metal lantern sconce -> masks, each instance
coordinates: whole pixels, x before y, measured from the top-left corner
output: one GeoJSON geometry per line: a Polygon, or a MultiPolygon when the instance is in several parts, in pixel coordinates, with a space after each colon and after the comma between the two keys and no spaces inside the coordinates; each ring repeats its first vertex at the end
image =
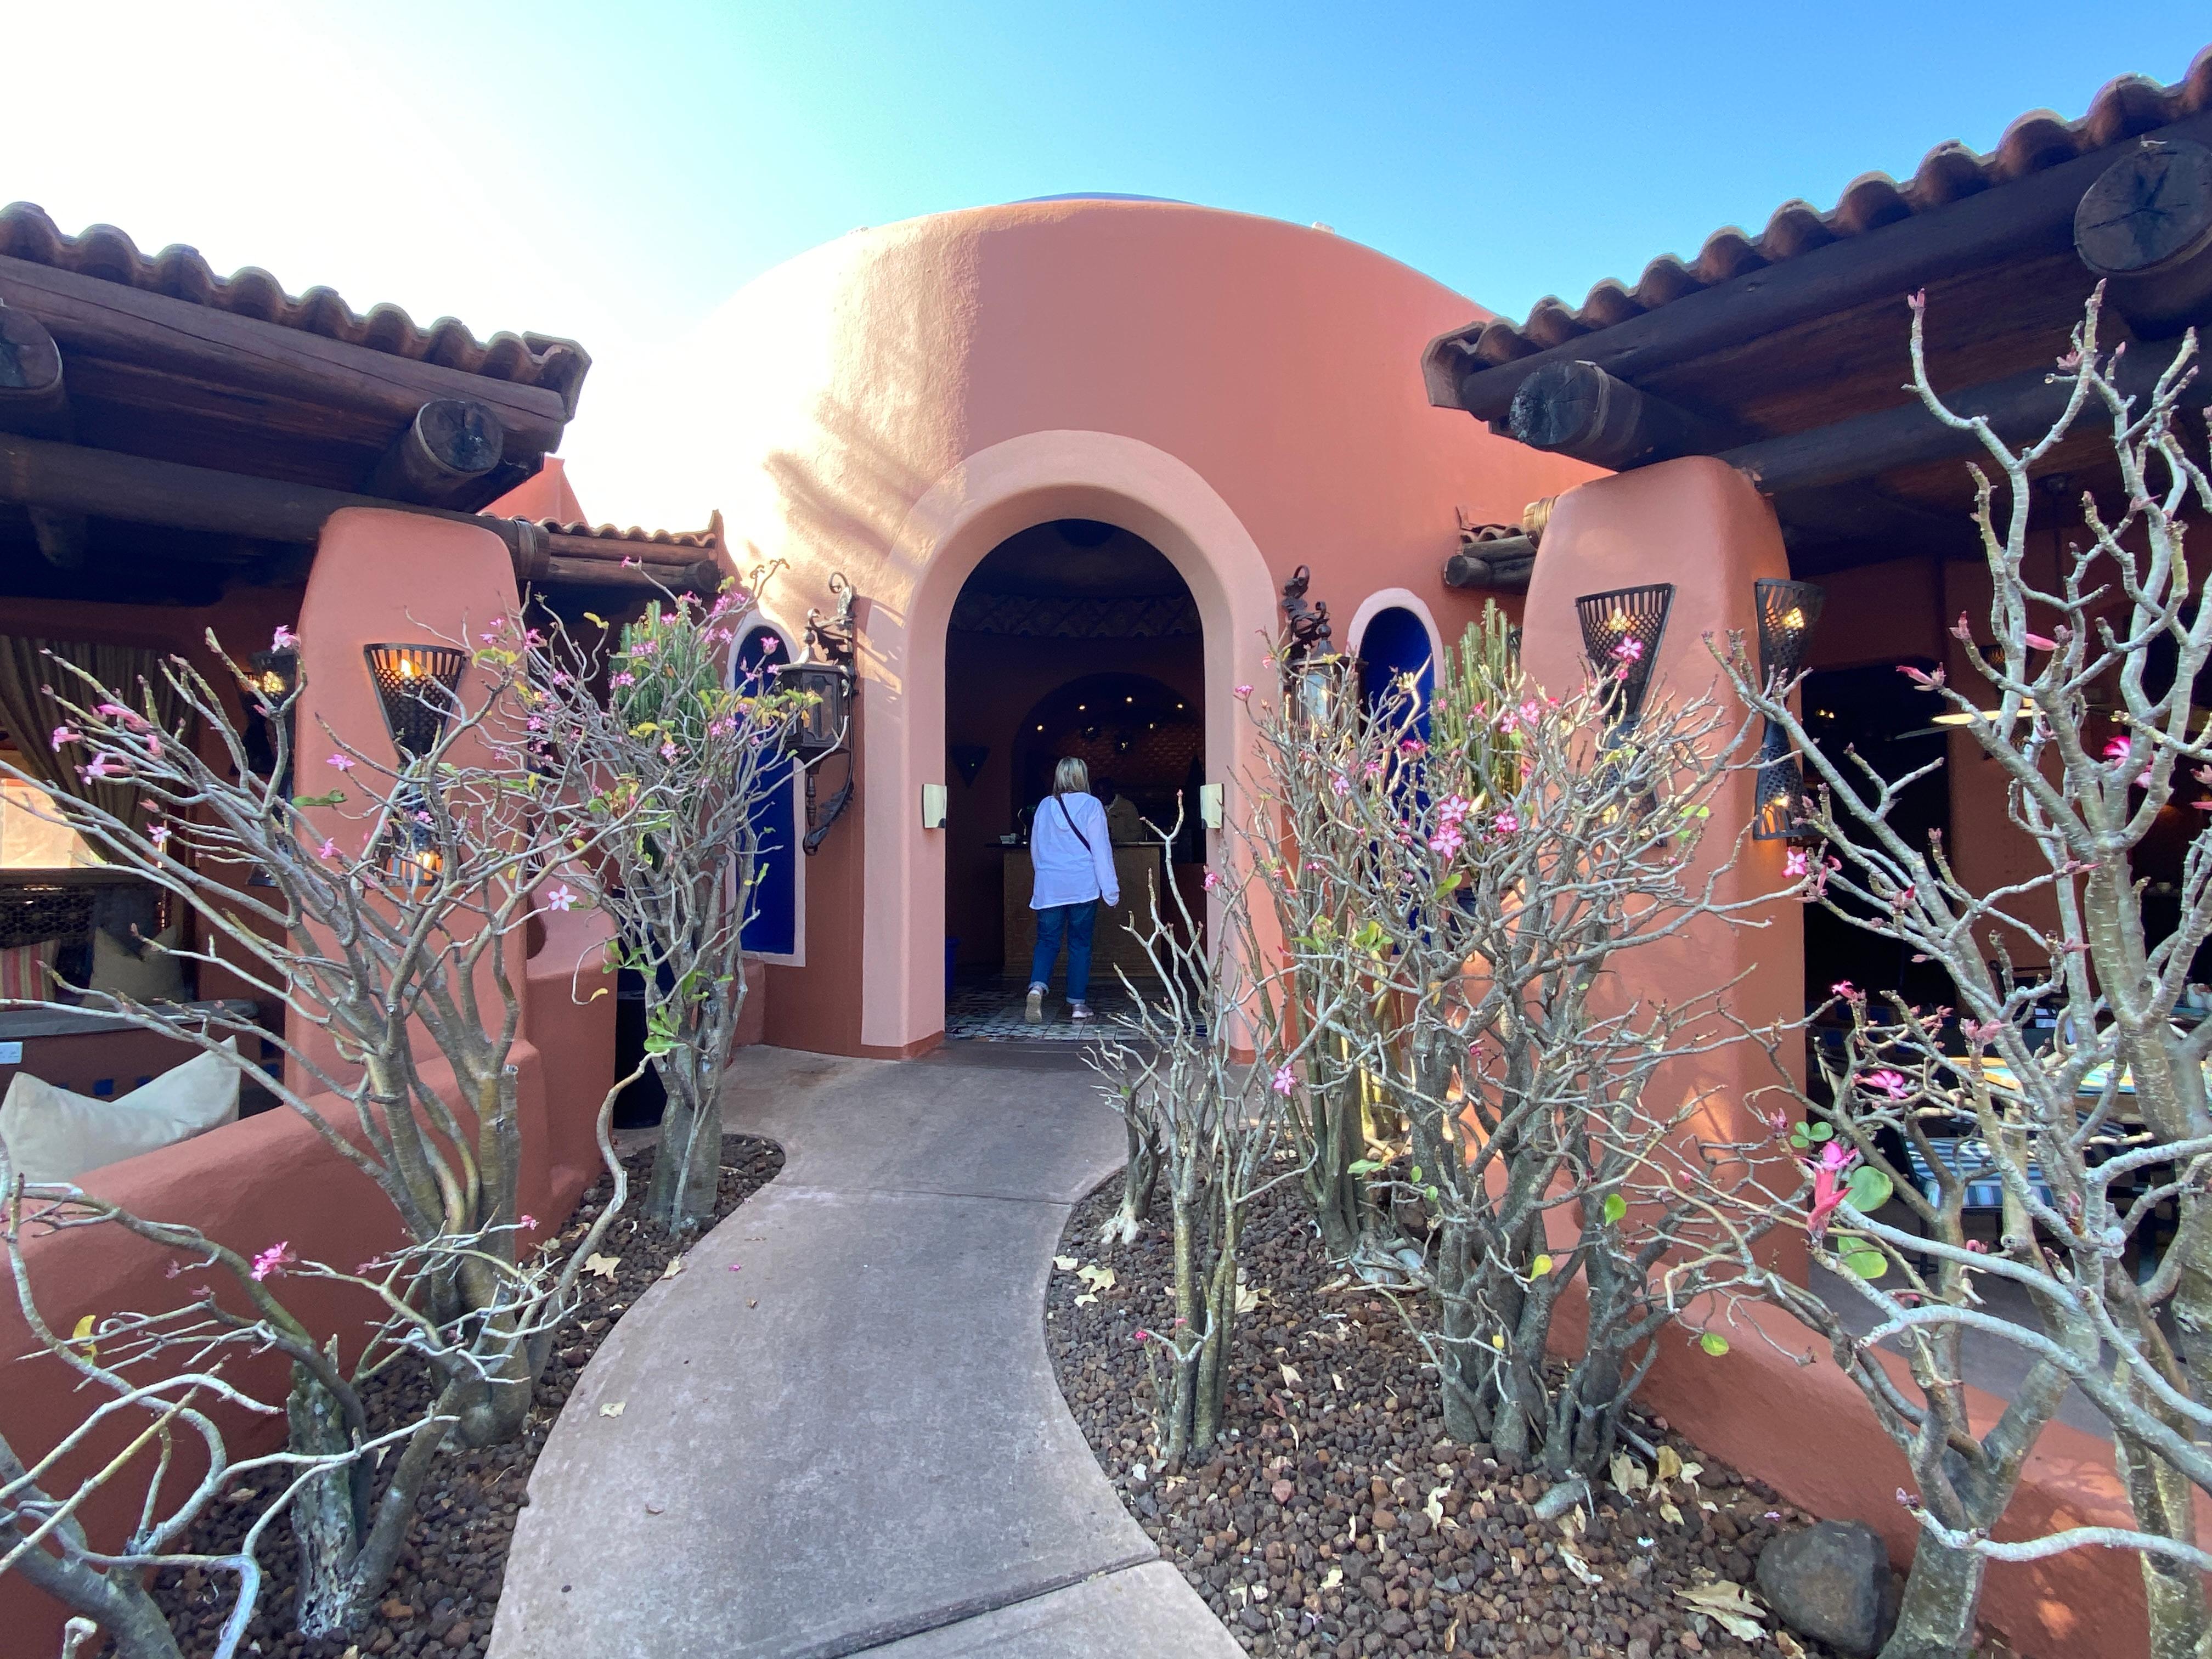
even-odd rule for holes
{"type": "Polygon", "coordinates": [[[1674,591],[1673,583],[1660,583],[1577,597],[1575,602],[1586,656],[1595,676],[1617,685],[1612,713],[1619,728],[1632,727],[1641,714],[1663,637],[1674,591]]]}
{"type": "Polygon", "coordinates": [[[365,646],[364,653],[389,735],[404,760],[420,762],[434,751],[457,708],[454,696],[468,659],[465,652],[453,647],[386,644],[365,646]]]}
{"type": "MultiPolygon", "coordinates": [[[[1825,601],[1825,589],[1813,584],[1775,579],[1760,579],[1754,589],[1762,684],[1770,690],[1788,687],[1803,670],[1811,636],[1825,601]]],[[[1757,773],[1757,805],[1752,834],[1756,840],[1789,840],[1806,834],[1802,767],[1784,729],[1770,718],[1765,722],[1757,773]]]]}
{"type": "Polygon", "coordinates": [[[1285,620],[1286,643],[1284,658],[1284,672],[1287,685],[1297,692],[1300,707],[1310,720],[1318,725],[1328,718],[1331,700],[1338,691],[1345,661],[1334,653],[1326,601],[1309,604],[1305,599],[1311,580],[1310,567],[1301,563],[1281,588],[1280,607],[1285,620]]]}
{"type": "Polygon", "coordinates": [[[836,615],[827,619],[810,607],[805,636],[809,655],[802,661],[775,666],[778,688],[803,694],[806,698],[789,739],[790,749],[805,780],[807,830],[802,840],[803,852],[811,856],[851,800],[854,782],[850,738],[855,684],[855,592],[842,572],[830,576],[829,589],[838,602],[836,615]],[[825,804],[817,803],[817,770],[824,760],[841,753],[845,758],[844,782],[825,804]]]}

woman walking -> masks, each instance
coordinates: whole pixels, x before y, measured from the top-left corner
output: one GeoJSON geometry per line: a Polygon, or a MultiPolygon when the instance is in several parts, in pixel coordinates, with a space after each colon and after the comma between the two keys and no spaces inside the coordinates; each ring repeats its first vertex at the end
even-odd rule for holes
{"type": "Polygon", "coordinates": [[[1119,893],[1104,808],[1089,792],[1088,769],[1082,759],[1068,756],[1056,763],[1052,795],[1037,807],[1032,819],[1029,844],[1035,880],[1030,907],[1036,915],[1036,940],[1024,1018],[1031,1024],[1042,1022],[1042,1000],[1065,935],[1067,944],[1066,992],[1071,1019],[1080,1023],[1094,1018],[1086,1000],[1097,903],[1102,901],[1118,905],[1119,893]]]}

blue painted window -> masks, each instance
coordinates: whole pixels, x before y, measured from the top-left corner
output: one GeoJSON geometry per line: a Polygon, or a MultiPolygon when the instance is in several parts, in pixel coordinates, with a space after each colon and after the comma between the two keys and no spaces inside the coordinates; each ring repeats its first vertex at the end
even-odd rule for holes
{"type": "MultiPolygon", "coordinates": [[[[796,892],[798,850],[793,804],[793,763],[788,755],[780,755],[762,769],[762,792],[750,819],[759,846],[752,915],[743,929],[742,945],[750,953],[789,956],[796,951],[796,892]]],[[[737,684],[741,690],[767,684],[775,666],[791,659],[783,639],[772,628],[755,626],[739,639],[736,659],[737,684]]]]}
{"type": "Polygon", "coordinates": [[[1383,609],[1370,618],[1361,638],[1360,658],[1363,695],[1370,708],[1379,703],[1397,676],[1413,674],[1420,709],[1416,724],[1419,737],[1425,742],[1429,735],[1428,708],[1435,686],[1435,666],[1429,634],[1419,615],[1401,606],[1383,609]]]}

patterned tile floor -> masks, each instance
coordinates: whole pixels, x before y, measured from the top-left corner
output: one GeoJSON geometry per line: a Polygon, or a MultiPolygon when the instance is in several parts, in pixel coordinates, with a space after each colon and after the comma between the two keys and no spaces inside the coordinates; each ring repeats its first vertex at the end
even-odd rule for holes
{"type": "Polygon", "coordinates": [[[1134,1011],[1133,1002],[1118,979],[1108,980],[1094,975],[1090,988],[1090,1004],[1097,1019],[1079,1025],[1069,1020],[1062,980],[1057,977],[1043,1001],[1044,1022],[1031,1026],[1023,1018],[1028,981],[1018,976],[1010,978],[995,975],[958,979],[947,1000],[945,1031],[948,1040],[1079,1042],[1115,1029],[1115,1016],[1134,1011]]]}

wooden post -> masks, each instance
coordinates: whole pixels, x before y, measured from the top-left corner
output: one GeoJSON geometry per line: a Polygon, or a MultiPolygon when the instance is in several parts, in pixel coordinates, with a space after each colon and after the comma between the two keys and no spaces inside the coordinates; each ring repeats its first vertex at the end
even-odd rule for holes
{"type": "Polygon", "coordinates": [[[1684,411],[1630,385],[1588,361],[1549,363],[1523,380],[1514,394],[1504,423],[1505,434],[1534,448],[1565,454],[1616,471],[1711,447],[1705,424],[1684,411]]]}
{"type": "Polygon", "coordinates": [[[1529,537],[1522,535],[1467,543],[1446,561],[1443,574],[1445,586],[1457,589],[1526,593],[1535,560],[1536,545],[1529,537]]]}
{"type": "Polygon", "coordinates": [[[475,504],[464,500],[503,459],[505,434],[497,413],[479,400],[444,398],[426,401],[366,476],[362,492],[373,497],[433,505],[475,504]]]}
{"type": "Polygon", "coordinates": [[[2189,140],[2147,138],[2131,146],[2083,194],[2074,221],[2075,250],[2086,267],[2107,281],[2107,298],[2142,338],[2174,335],[2212,313],[2212,149],[2189,140]]]}

